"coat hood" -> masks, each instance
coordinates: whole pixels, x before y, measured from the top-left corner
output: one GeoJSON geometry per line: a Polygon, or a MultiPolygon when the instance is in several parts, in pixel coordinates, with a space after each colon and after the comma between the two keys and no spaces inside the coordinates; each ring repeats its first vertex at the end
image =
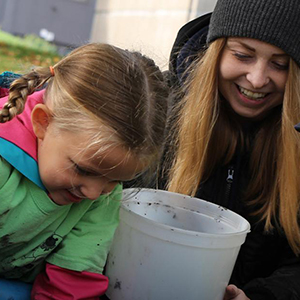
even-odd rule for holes
{"type": "MultiPolygon", "coordinates": [[[[37,140],[32,127],[31,118],[31,112],[34,106],[38,103],[43,103],[43,98],[44,90],[32,94],[34,95],[29,96],[26,102],[24,111],[19,115],[8,122],[0,124],[0,155],[22,174],[42,188],[45,189],[41,181],[38,170],[37,157],[37,140]]],[[[8,97],[0,98],[0,108],[2,108],[8,97]]]]}
{"type": "Polygon", "coordinates": [[[189,66],[197,56],[200,51],[206,49],[207,45],[206,41],[207,37],[211,13],[208,13],[193,20],[184,25],[179,31],[176,38],[171,51],[170,58],[169,69],[171,73],[171,80],[173,84],[181,84],[185,77],[183,74],[189,66]]]}

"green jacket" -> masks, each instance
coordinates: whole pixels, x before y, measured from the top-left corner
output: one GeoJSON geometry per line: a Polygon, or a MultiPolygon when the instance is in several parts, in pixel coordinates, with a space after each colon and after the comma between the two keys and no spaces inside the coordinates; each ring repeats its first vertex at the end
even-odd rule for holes
{"type": "Polygon", "coordinates": [[[110,195],[104,195],[93,201],[87,199],[79,203],[62,206],[57,205],[47,196],[46,192],[23,175],[4,159],[0,155],[0,277],[20,279],[27,282],[32,282],[37,274],[43,269],[45,262],[76,271],[85,271],[97,273],[102,273],[115,230],[119,221],[119,208],[122,195],[122,186],[118,185],[110,195]]]}

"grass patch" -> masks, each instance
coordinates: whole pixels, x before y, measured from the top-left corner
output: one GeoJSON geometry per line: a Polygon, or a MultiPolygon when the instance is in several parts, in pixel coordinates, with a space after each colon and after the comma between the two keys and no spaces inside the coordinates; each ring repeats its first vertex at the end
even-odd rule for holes
{"type": "Polygon", "coordinates": [[[0,73],[6,71],[10,71],[18,73],[24,73],[37,66],[48,66],[53,65],[58,62],[61,58],[57,51],[57,48],[53,45],[42,39],[34,35],[28,35],[23,38],[14,36],[6,32],[0,31],[0,73]]]}

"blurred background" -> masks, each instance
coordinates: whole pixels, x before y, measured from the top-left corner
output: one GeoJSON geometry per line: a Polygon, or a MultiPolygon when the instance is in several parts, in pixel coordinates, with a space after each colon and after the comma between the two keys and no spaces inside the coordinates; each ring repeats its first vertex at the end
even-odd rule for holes
{"type": "Polygon", "coordinates": [[[52,65],[71,50],[87,42],[100,42],[109,43],[127,49],[140,51],[154,59],[163,70],[167,69],[170,50],[180,27],[193,18],[213,10],[216,0],[153,0],[149,1],[141,0],[0,0],[0,72],[6,71],[23,72],[36,65],[52,65]]]}

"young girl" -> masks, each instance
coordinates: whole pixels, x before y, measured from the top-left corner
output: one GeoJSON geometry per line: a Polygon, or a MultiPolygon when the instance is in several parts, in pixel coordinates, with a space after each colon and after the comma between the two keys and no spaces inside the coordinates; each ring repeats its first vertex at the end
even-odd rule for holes
{"type": "Polygon", "coordinates": [[[178,34],[171,56],[172,75],[170,80],[178,87],[183,86],[183,99],[179,103],[179,112],[175,128],[173,162],[169,176],[168,189],[172,191],[192,195],[226,207],[244,216],[251,224],[251,231],[240,251],[230,282],[236,286],[230,285],[227,289],[224,299],[279,300],[300,299],[300,235],[299,216],[300,194],[300,135],[294,130],[294,126],[300,119],[300,17],[300,0],[218,0],[214,12],[194,20],[183,27],[178,34]]]}
{"type": "Polygon", "coordinates": [[[153,61],[136,52],[131,52],[103,44],[89,44],[76,49],[53,67],[36,69],[16,80],[11,85],[8,98],[1,98],[0,128],[0,277],[33,283],[31,299],[95,299],[106,292],[108,280],[102,273],[113,236],[118,223],[118,214],[122,191],[121,182],[133,179],[138,174],[143,172],[158,159],[163,141],[167,91],[160,71],[153,61]],[[34,92],[46,83],[46,90],[34,92]]]}

